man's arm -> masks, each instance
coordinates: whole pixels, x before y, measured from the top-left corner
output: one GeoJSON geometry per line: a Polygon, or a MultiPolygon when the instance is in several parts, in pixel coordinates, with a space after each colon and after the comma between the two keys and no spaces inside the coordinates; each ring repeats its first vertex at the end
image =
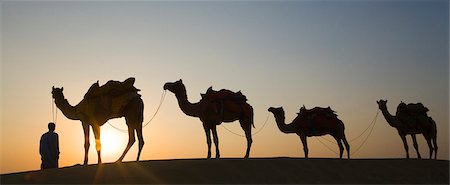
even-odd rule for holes
{"type": "Polygon", "coordinates": [[[39,151],[39,152],[42,157],[43,153],[43,135],[42,135],[40,140],[39,151]]]}
{"type": "Polygon", "coordinates": [[[57,157],[59,159],[60,150],[59,149],[59,137],[57,133],[56,135],[56,143],[57,157]]]}

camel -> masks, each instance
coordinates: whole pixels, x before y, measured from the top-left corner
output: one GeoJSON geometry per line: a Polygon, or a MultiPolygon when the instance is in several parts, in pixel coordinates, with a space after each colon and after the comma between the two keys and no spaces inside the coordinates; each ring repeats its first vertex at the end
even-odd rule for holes
{"type": "Polygon", "coordinates": [[[98,82],[93,84],[86,95],[84,99],[75,106],[70,105],[67,99],[64,98],[63,87],[59,88],[52,87],[52,95],[55,100],[56,105],[68,119],[81,121],[84,133],[84,147],[85,151],[84,156],[84,165],[87,165],[88,161],[88,151],[90,147],[89,136],[90,125],[92,127],[96,143],[96,149],[98,157],[98,164],[102,164],[101,155],[100,127],[106,123],[109,119],[125,117],[126,123],[128,127],[128,131],[129,141],[122,155],[116,162],[121,162],[135,141],[135,137],[134,132],[136,131],[139,142],[139,149],[137,157],[138,162],[144,143],[142,132],[143,112],[143,102],[140,96],[137,92],[139,90],[133,87],[134,78],[129,78],[122,84],[131,83],[132,90],[127,89],[124,84],[122,87],[118,81],[110,81],[102,87],[98,87],[98,82]]]}
{"type": "Polygon", "coordinates": [[[308,158],[308,152],[307,137],[318,136],[329,134],[335,138],[339,147],[340,153],[340,159],[342,159],[343,153],[344,148],[341,141],[344,143],[347,153],[348,159],[350,159],[350,147],[346,139],[344,131],[345,128],[343,122],[337,118],[337,117],[330,108],[319,108],[317,107],[311,110],[306,110],[306,108],[302,107],[296,118],[289,124],[285,124],[285,113],[283,107],[275,108],[271,107],[267,110],[273,113],[276,120],[276,123],[280,131],[287,134],[292,133],[296,133],[300,138],[303,145],[304,154],[306,159],[308,158]]]}
{"type": "MultiPolygon", "coordinates": [[[[400,137],[401,137],[406,153],[406,158],[409,159],[410,157],[408,149],[408,145],[406,139],[406,135],[411,135],[413,141],[413,145],[417,153],[418,158],[421,158],[418,148],[418,146],[416,138],[416,134],[422,134],[427,142],[429,149],[429,158],[431,160],[434,149],[434,157],[436,160],[438,147],[437,146],[437,133],[436,124],[431,117],[426,116],[426,119],[418,119],[415,121],[411,121],[407,122],[403,121],[398,116],[394,116],[390,114],[387,108],[387,100],[378,100],[377,103],[380,109],[388,124],[392,127],[396,128],[400,137]]],[[[417,118],[412,118],[415,120],[417,118]]]]}
{"type": "Polygon", "coordinates": [[[249,157],[252,141],[251,129],[253,125],[253,107],[242,99],[236,99],[235,96],[240,96],[239,93],[230,93],[231,91],[227,90],[215,91],[209,88],[206,94],[202,94],[202,99],[196,103],[189,102],[187,96],[186,88],[181,79],[177,81],[165,83],[163,88],[175,94],[180,108],[187,116],[198,117],[201,121],[206,135],[206,139],[208,148],[207,159],[211,159],[211,131],[216,149],[216,159],[220,158],[219,141],[216,126],[224,122],[232,122],[239,120],[241,126],[245,133],[247,141],[247,149],[244,159],[249,157]],[[228,99],[227,98],[229,94],[233,94],[232,98],[228,99]]]}

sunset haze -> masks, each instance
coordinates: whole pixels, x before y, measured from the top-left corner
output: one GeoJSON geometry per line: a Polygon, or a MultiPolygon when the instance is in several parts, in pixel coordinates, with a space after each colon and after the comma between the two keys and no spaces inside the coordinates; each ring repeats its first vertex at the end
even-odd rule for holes
{"type": "MultiPolygon", "coordinates": [[[[250,157],[304,157],[302,144],[297,134],[283,134],[277,127],[273,115],[266,110],[270,107],[283,107],[286,113],[286,122],[290,123],[297,115],[301,106],[308,108],[330,106],[345,124],[345,132],[349,141],[358,136],[370,125],[378,111],[377,100],[386,99],[388,109],[394,116],[398,103],[422,103],[430,110],[428,114],[437,124],[438,159],[449,160],[449,2],[445,0],[389,1],[293,1],[138,1],[134,2],[118,1],[105,2],[93,1],[0,1],[1,25],[1,105],[0,109],[1,151],[0,174],[36,170],[40,169],[39,140],[56,115],[56,131],[59,135],[60,149],[59,167],[83,164],[84,150],[83,130],[80,121],[70,120],[55,108],[52,115],[52,87],[64,87],[64,96],[72,106],[78,104],[92,84],[98,81],[101,86],[109,80],[123,81],[130,77],[136,78],[135,87],[139,89],[144,103],[144,125],[150,120],[158,107],[165,83],[182,79],[190,102],[197,102],[210,86],[215,90],[226,89],[243,92],[254,109],[255,127],[253,133],[260,130],[268,117],[265,127],[254,136],[250,157]]],[[[200,119],[185,115],[181,110],[173,93],[168,92],[155,118],[143,130],[145,144],[140,160],[195,158],[205,158],[207,154],[205,134],[200,119]]],[[[373,129],[365,144],[360,147],[369,132],[351,143],[351,158],[405,158],[402,142],[395,128],[389,126],[380,112],[373,129]]],[[[222,158],[242,158],[245,154],[247,140],[226,130],[244,135],[238,121],[217,126],[222,158]]],[[[128,141],[128,135],[106,123],[101,128],[103,162],[114,162],[120,157],[128,141]]],[[[320,140],[337,153],[337,144],[309,137],[309,158],[339,158],[337,154],[327,148],[320,140]]],[[[423,135],[417,135],[422,158],[428,158],[428,147],[423,135]]],[[[94,137],[91,128],[91,146],[89,152],[89,164],[97,163],[94,137]]],[[[136,159],[138,147],[136,142],[123,161],[132,161],[136,159]]],[[[125,120],[121,118],[108,121],[116,127],[126,129],[125,120]]],[[[411,158],[417,158],[410,136],[407,136],[411,158]]],[[[329,140],[334,140],[329,136],[323,136],[329,140]]]]}

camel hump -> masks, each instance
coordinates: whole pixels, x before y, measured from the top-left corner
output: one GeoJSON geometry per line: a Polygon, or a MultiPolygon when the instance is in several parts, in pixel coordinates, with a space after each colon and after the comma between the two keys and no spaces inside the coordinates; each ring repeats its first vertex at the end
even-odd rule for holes
{"type": "Polygon", "coordinates": [[[309,116],[314,116],[318,115],[332,117],[337,117],[334,110],[333,110],[329,107],[325,108],[319,107],[315,107],[311,109],[306,109],[305,107],[301,107],[303,108],[300,108],[300,112],[298,114],[309,116]]]}
{"type": "Polygon", "coordinates": [[[134,87],[135,78],[131,77],[122,82],[118,81],[111,80],[109,81],[105,84],[101,86],[100,87],[98,81],[92,85],[91,86],[88,91],[85,95],[84,98],[91,98],[101,96],[111,96],[113,97],[121,95],[127,93],[131,92],[136,93],[141,90],[134,87]]]}
{"type": "Polygon", "coordinates": [[[204,98],[206,98],[209,100],[227,100],[238,101],[242,101],[246,102],[247,100],[246,96],[241,93],[241,91],[235,92],[226,89],[222,89],[218,91],[213,90],[210,86],[207,91],[206,94],[202,94],[203,99],[204,98]]]}

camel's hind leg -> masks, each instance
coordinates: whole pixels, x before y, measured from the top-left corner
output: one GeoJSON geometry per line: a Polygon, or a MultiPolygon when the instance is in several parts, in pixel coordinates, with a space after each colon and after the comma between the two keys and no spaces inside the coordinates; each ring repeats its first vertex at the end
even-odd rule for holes
{"type": "Polygon", "coordinates": [[[343,122],[339,120],[342,126],[341,125],[340,133],[340,137],[343,142],[345,146],[345,148],[347,152],[348,159],[350,159],[350,146],[346,138],[345,131],[344,133],[345,127],[343,122]]]}
{"type": "MultiPolygon", "coordinates": [[[[438,138],[436,137],[433,138],[434,152],[434,159],[437,159],[437,154],[438,148],[436,139],[438,138]]],[[[431,160],[431,155],[430,158],[431,160]]]]}
{"type": "Polygon", "coordinates": [[[253,140],[252,139],[251,129],[252,125],[251,121],[243,119],[241,119],[240,121],[239,119],[242,129],[244,130],[247,141],[247,148],[246,153],[244,157],[244,158],[248,159],[249,157],[252,144],[253,140]]]}
{"type": "MultiPolygon", "coordinates": [[[[432,139],[433,140],[434,150],[434,159],[437,159],[437,153],[438,149],[437,142],[437,138],[435,134],[432,139]]],[[[430,154],[430,158],[431,160],[431,156],[430,154]]]]}
{"type": "Polygon", "coordinates": [[[424,137],[426,141],[429,148],[429,159],[433,158],[432,157],[433,152],[433,148],[431,138],[428,134],[423,134],[424,137]]]}
{"type": "Polygon", "coordinates": [[[144,144],[144,142],[142,130],[142,125],[140,125],[136,130],[137,135],[139,144],[139,148],[137,157],[136,161],[139,161],[140,157],[144,144]]]}
{"type": "Polygon", "coordinates": [[[129,140],[127,145],[123,153],[119,159],[118,158],[117,162],[121,162],[129,150],[135,142],[135,138],[134,131],[136,131],[139,142],[139,148],[137,157],[137,161],[139,161],[140,155],[142,151],[144,145],[144,141],[142,132],[143,112],[144,107],[142,99],[138,98],[135,98],[124,108],[125,112],[124,112],[126,123],[128,127],[128,134],[129,140]]]}
{"type": "Polygon", "coordinates": [[[350,146],[346,138],[345,134],[344,133],[342,139],[343,141],[347,152],[348,158],[349,160],[350,158],[350,146]]]}
{"type": "MultiPolygon", "coordinates": [[[[429,116],[430,121],[432,124],[431,134],[430,136],[432,140],[433,144],[434,152],[434,159],[437,159],[437,153],[438,149],[437,142],[437,130],[435,121],[430,117],[429,116]]],[[[430,155],[430,160],[432,157],[430,153],[430,155]]]]}
{"type": "Polygon", "coordinates": [[[121,156],[116,162],[122,162],[123,159],[128,151],[134,143],[135,141],[135,137],[134,132],[135,128],[133,128],[130,126],[128,126],[128,132],[129,140],[127,145],[122,155],[121,156]]]}
{"type": "Polygon", "coordinates": [[[338,136],[333,136],[335,139],[338,145],[339,149],[339,158],[342,159],[344,148],[340,137],[338,136]]]}

